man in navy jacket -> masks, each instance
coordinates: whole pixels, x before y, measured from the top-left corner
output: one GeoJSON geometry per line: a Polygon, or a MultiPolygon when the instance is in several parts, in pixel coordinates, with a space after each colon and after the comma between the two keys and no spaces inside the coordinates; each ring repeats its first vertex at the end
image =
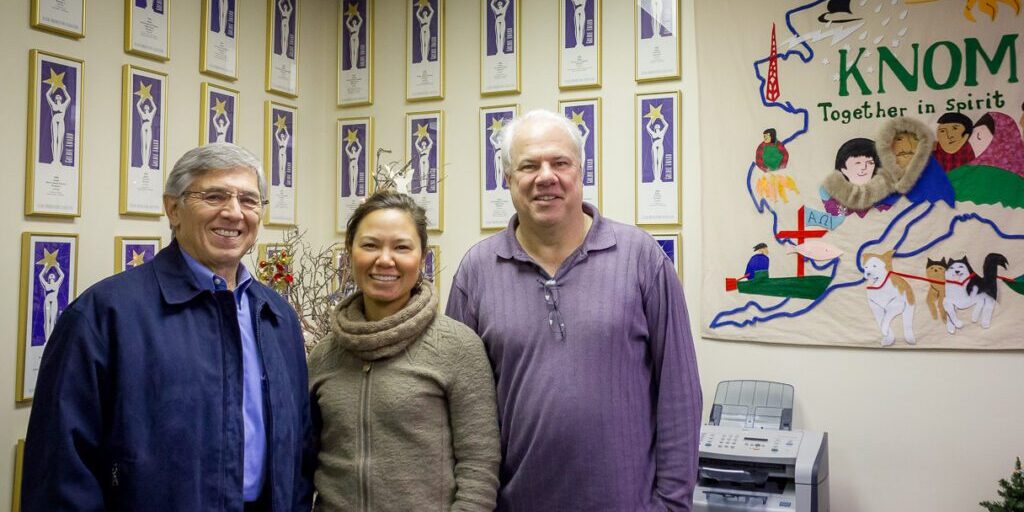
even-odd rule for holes
{"type": "Polygon", "coordinates": [[[39,372],[25,448],[22,508],[27,511],[157,510],[166,511],[310,511],[314,457],[302,334],[296,314],[278,294],[255,280],[240,262],[255,242],[265,201],[265,186],[258,158],[238,146],[219,142],[191,150],[176,163],[164,187],[164,205],[175,240],[148,263],[102,281],[88,289],[62,313],[46,347],[39,372]]]}

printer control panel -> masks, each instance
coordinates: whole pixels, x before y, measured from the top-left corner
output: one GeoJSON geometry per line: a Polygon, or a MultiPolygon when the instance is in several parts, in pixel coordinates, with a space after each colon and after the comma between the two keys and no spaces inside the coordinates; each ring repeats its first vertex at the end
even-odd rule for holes
{"type": "Polygon", "coordinates": [[[803,433],[798,431],[757,430],[722,427],[706,425],[702,428],[700,440],[700,450],[702,454],[730,457],[768,459],[795,460],[798,454],[803,433]]]}

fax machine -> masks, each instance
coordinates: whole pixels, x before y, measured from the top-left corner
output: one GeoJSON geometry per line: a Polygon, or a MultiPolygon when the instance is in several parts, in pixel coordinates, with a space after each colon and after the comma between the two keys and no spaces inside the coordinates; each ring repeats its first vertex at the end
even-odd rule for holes
{"type": "Polygon", "coordinates": [[[699,481],[694,493],[694,512],[825,512],[829,511],[827,434],[791,429],[793,394],[792,385],[771,382],[770,381],[723,381],[718,386],[708,425],[702,426],[699,450],[699,481]]]}

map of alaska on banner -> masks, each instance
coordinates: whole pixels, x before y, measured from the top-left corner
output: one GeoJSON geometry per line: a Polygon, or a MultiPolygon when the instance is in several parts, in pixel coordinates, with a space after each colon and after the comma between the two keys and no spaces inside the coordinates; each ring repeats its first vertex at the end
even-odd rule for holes
{"type": "Polygon", "coordinates": [[[702,335],[710,338],[781,343],[924,349],[1024,349],[1024,107],[1024,49],[1022,0],[853,0],[777,1],[698,1],[695,7],[700,95],[703,239],[702,335]]]}

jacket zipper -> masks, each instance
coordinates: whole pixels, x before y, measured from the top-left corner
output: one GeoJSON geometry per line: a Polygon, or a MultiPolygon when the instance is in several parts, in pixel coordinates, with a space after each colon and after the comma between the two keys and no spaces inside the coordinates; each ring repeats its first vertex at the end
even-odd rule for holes
{"type": "Polygon", "coordinates": [[[266,451],[266,464],[264,470],[265,479],[263,487],[268,494],[271,511],[273,510],[274,464],[273,422],[269,389],[269,372],[266,367],[260,327],[261,323],[258,315],[265,303],[257,300],[254,309],[250,311],[250,315],[254,320],[254,335],[260,362],[262,400],[263,404],[264,432],[266,451]]]}
{"type": "Polygon", "coordinates": [[[364,362],[362,367],[363,373],[360,401],[360,419],[361,423],[360,434],[360,457],[359,468],[360,490],[360,505],[362,511],[367,512],[370,510],[369,501],[369,484],[368,480],[369,474],[369,401],[370,373],[372,369],[372,362],[364,362]]]}

